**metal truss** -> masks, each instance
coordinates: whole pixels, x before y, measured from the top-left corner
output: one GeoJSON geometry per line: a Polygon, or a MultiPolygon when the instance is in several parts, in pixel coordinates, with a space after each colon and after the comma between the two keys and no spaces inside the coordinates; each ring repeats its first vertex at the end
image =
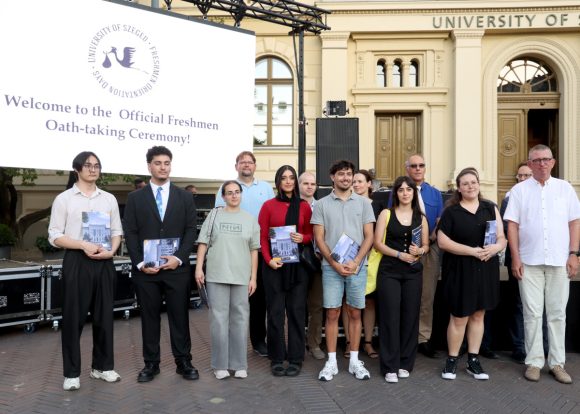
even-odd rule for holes
{"type": "MultiPolygon", "coordinates": [[[[196,5],[205,18],[210,10],[214,9],[223,11],[229,13],[235,22],[236,26],[239,26],[244,17],[249,17],[291,27],[293,32],[301,32],[305,31],[317,34],[324,30],[331,29],[326,24],[326,15],[331,13],[329,11],[305,4],[290,0],[183,0],[189,3],[196,5]]],[[[169,8],[172,0],[164,0],[169,8]]]]}

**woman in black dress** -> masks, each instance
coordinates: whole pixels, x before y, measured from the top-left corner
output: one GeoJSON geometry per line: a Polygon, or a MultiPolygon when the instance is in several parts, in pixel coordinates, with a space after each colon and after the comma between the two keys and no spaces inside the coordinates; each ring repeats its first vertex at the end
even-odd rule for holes
{"type": "Polygon", "coordinates": [[[414,365],[418,342],[418,331],[422,284],[422,264],[419,260],[421,256],[429,251],[429,233],[427,219],[421,212],[416,184],[410,177],[405,176],[396,178],[393,188],[393,207],[382,211],[377,220],[374,238],[374,247],[383,254],[379,266],[377,278],[377,296],[379,320],[380,370],[388,383],[397,383],[399,378],[407,378],[414,365]],[[414,239],[412,232],[419,230],[414,239]]]}
{"type": "Polygon", "coordinates": [[[442,375],[443,379],[455,379],[460,346],[467,330],[468,355],[467,372],[479,380],[489,379],[489,375],[482,369],[478,356],[484,329],[484,320],[485,310],[495,309],[499,301],[499,261],[497,255],[506,245],[502,221],[496,205],[490,201],[481,198],[478,172],[473,168],[465,168],[458,175],[456,179],[457,188],[443,213],[438,226],[438,244],[443,252],[442,273],[444,280],[444,294],[451,313],[447,332],[448,356],[442,375]]]}

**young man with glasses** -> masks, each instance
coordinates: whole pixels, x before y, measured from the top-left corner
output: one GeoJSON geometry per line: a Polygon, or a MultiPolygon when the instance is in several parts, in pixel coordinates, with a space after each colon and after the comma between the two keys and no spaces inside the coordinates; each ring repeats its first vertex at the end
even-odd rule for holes
{"type": "Polygon", "coordinates": [[[76,181],[71,188],[58,195],[52,206],[49,228],[49,241],[53,246],[66,249],[62,267],[62,285],[63,293],[62,316],[62,349],[64,378],[63,389],[68,391],[80,389],[81,356],[80,337],[89,311],[92,315],[93,353],[90,377],[108,382],[117,382],[122,378],[114,371],[113,326],[114,291],[116,283],[116,272],[113,261],[113,256],[120,244],[122,233],[122,228],[117,201],[113,195],[98,188],[96,184],[101,172],[101,162],[94,152],[82,152],[74,158],[72,165],[76,181]],[[85,233],[91,231],[85,227],[85,218],[92,212],[98,212],[109,220],[104,226],[109,229],[110,246],[86,240],[85,233]]]}
{"type": "Polygon", "coordinates": [[[426,166],[423,156],[416,154],[409,157],[405,164],[407,174],[416,184],[419,192],[421,207],[427,217],[429,229],[430,248],[428,253],[422,257],[423,271],[423,280],[420,313],[418,347],[418,351],[424,355],[431,358],[437,357],[437,354],[430,341],[432,332],[434,298],[440,273],[440,251],[437,244],[435,232],[435,228],[443,210],[443,200],[441,192],[425,181],[426,166]]]}
{"type": "Polygon", "coordinates": [[[569,384],[573,381],[564,368],[565,356],[566,307],[569,295],[570,279],[576,275],[578,268],[578,248],[580,240],[580,203],[574,189],[567,181],[551,177],[551,172],[556,162],[549,147],[542,145],[537,145],[529,150],[528,165],[532,171],[532,177],[514,186],[510,193],[510,199],[504,219],[508,221],[508,237],[512,260],[511,266],[514,277],[518,279],[523,306],[526,356],[525,363],[527,367],[524,376],[528,381],[539,381],[541,370],[545,364],[542,336],[542,315],[545,307],[548,327],[549,341],[548,365],[551,373],[558,382],[569,384]]]}
{"type": "MultiPolygon", "coordinates": [[[[243,195],[240,207],[249,213],[257,219],[261,208],[264,202],[274,197],[274,193],[271,184],[265,181],[258,180],[254,176],[256,169],[256,159],[253,153],[249,151],[243,151],[236,158],[235,168],[238,174],[236,181],[243,187],[243,195]]],[[[254,351],[259,355],[264,357],[268,356],[266,342],[266,302],[262,274],[263,258],[259,252],[257,279],[257,287],[255,292],[250,298],[250,338],[254,351]]],[[[225,202],[221,196],[221,186],[216,193],[215,204],[216,207],[225,206],[225,202]]]]}

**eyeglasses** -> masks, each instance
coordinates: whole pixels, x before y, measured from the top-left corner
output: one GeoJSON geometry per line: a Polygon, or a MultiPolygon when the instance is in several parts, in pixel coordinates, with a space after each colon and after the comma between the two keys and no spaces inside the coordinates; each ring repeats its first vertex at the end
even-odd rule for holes
{"type": "Polygon", "coordinates": [[[409,164],[408,167],[412,169],[423,168],[425,168],[426,163],[420,163],[418,164],[409,164]]]}
{"type": "Polygon", "coordinates": [[[101,165],[99,164],[95,164],[85,163],[87,164],[83,164],[83,168],[84,168],[90,171],[100,171],[101,169],[101,165]]]}
{"type": "Polygon", "coordinates": [[[241,194],[241,191],[237,190],[238,191],[226,191],[225,194],[226,196],[230,197],[235,195],[238,196],[241,194]]]}
{"type": "Polygon", "coordinates": [[[526,179],[532,176],[532,174],[518,174],[517,173],[516,178],[521,179],[526,179]]]}
{"type": "Polygon", "coordinates": [[[530,160],[532,163],[536,165],[545,164],[549,163],[554,158],[549,158],[545,157],[547,158],[538,158],[530,160]]]}
{"type": "Polygon", "coordinates": [[[239,161],[238,164],[243,165],[251,165],[256,164],[252,161],[239,161]]]}

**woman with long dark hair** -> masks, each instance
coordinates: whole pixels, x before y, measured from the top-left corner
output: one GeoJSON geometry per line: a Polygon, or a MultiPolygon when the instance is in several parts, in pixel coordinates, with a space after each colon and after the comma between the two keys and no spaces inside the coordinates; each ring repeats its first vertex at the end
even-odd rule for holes
{"type": "Polygon", "coordinates": [[[258,220],[261,234],[261,249],[265,264],[263,268],[263,277],[268,314],[267,337],[268,355],[271,361],[271,369],[274,376],[297,376],[301,369],[305,351],[305,319],[308,276],[301,263],[285,263],[273,257],[270,240],[270,228],[293,225],[297,230],[289,235],[292,241],[302,246],[312,242],[312,227],[310,223],[312,211],[308,203],[300,199],[297,174],[294,168],[285,164],[277,170],[275,177],[276,197],[265,202],[260,211],[258,220]],[[285,321],[286,317],[288,321],[288,347],[285,343],[285,321]],[[283,365],[287,359],[288,367],[283,365]]]}
{"type": "Polygon", "coordinates": [[[413,369],[418,345],[418,331],[422,284],[422,264],[419,258],[429,251],[429,236],[428,223],[420,208],[418,192],[415,182],[409,176],[401,176],[396,179],[393,186],[393,207],[382,211],[377,221],[374,239],[374,247],[383,254],[378,270],[377,281],[377,298],[379,313],[379,352],[381,373],[388,383],[397,383],[399,378],[407,378],[413,369]],[[414,238],[412,233],[418,233],[414,238]]]}
{"type": "Polygon", "coordinates": [[[467,372],[477,380],[486,380],[490,377],[481,366],[478,356],[484,330],[484,311],[494,309],[499,301],[499,262],[497,254],[507,246],[502,221],[497,207],[493,202],[483,199],[480,192],[479,175],[475,168],[470,167],[462,170],[456,178],[457,188],[444,211],[439,222],[437,240],[443,253],[442,272],[444,283],[444,294],[451,313],[447,331],[448,357],[441,378],[450,380],[455,379],[459,353],[463,338],[467,334],[468,353],[467,372]]]}

